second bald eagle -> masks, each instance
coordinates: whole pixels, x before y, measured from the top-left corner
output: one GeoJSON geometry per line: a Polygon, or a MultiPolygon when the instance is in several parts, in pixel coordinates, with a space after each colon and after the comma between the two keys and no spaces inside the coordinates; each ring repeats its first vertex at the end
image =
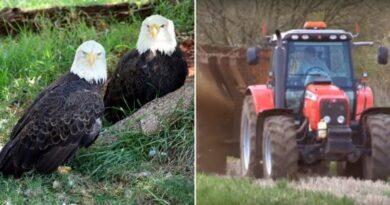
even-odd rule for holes
{"type": "Polygon", "coordinates": [[[138,108],[157,97],[160,97],[177,89],[184,84],[188,71],[185,59],[177,45],[173,21],[159,15],[152,15],[145,19],[142,24],[137,44],[137,48],[126,54],[119,62],[111,80],[108,85],[104,99],[106,109],[105,118],[111,122],[119,121],[125,117],[125,110],[134,110],[138,108]]]}

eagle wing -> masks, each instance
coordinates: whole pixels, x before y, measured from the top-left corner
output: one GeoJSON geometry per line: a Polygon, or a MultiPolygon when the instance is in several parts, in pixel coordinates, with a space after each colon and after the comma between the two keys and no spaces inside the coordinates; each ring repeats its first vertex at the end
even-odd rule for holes
{"type": "Polygon", "coordinates": [[[111,121],[118,121],[114,118],[123,118],[123,112],[117,109],[118,107],[128,108],[132,106],[125,102],[132,102],[132,99],[123,99],[129,96],[132,96],[135,80],[139,74],[140,70],[137,67],[137,63],[140,57],[137,50],[135,49],[125,54],[118,63],[117,67],[108,85],[104,98],[104,103],[106,107],[107,113],[110,113],[106,117],[111,121]]]}
{"type": "Polygon", "coordinates": [[[3,172],[17,176],[26,171],[35,168],[38,172],[49,173],[54,171],[57,167],[65,162],[75,154],[79,148],[81,140],[89,135],[93,129],[96,122],[104,110],[103,102],[99,93],[89,89],[80,89],[75,86],[64,84],[46,92],[40,99],[33,104],[20,122],[22,125],[16,125],[17,130],[14,130],[14,136],[11,136],[11,140],[4,148],[0,156],[0,168],[3,172]]]}
{"type": "Polygon", "coordinates": [[[122,108],[125,110],[133,110],[138,108],[157,97],[161,97],[179,88],[184,84],[188,71],[186,60],[178,47],[171,55],[166,55],[159,52],[155,53],[148,51],[139,56],[138,50],[133,50],[125,55],[119,62],[111,80],[108,85],[104,99],[104,101],[106,108],[105,116],[108,121],[115,122],[124,118],[125,117],[125,113],[117,108],[122,108]]]}
{"type": "Polygon", "coordinates": [[[112,104],[114,105],[118,102],[119,102],[123,101],[123,97],[125,89],[122,89],[124,85],[132,84],[134,78],[137,74],[136,64],[138,60],[139,56],[137,50],[133,50],[129,52],[118,62],[118,63],[117,67],[108,85],[105,96],[104,97],[104,102],[110,105],[112,104]]]}
{"type": "Polygon", "coordinates": [[[20,118],[15,126],[12,131],[10,137],[10,139],[13,139],[16,135],[17,137],[18,132],[20,132],[21,128],[23,128],[31,115],[34,115],[36,112],[36,110],[31,109],[51,90],[56,88],[56,87],[60,85],[55,83],[54,84],[50,86],[41,92],[38,96],[33,102],[26,110],[21,118],[20,118]]]}

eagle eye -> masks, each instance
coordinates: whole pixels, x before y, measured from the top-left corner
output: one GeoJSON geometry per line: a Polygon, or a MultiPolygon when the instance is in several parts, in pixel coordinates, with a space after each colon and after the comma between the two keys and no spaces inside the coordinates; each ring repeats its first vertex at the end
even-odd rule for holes
{"type": "Polygon", "coordinates": [[[97,53],[97,55],[99,56],[103,53],[101,52],[97,53]]]}
{"type": "Polygon", "coordinates": [[[87,55],[87,52],[83,51],[82,52],[83,55],[87,55]]]}
{"type": "Polygon", "coordinates": [[[165,27],[164,23],[162,26],[161,24],[161,28],[164,28],[165,27]]]}

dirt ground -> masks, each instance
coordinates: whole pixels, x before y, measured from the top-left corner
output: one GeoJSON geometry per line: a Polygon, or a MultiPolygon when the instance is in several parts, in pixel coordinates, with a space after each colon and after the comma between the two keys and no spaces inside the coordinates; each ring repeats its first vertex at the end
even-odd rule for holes
{"type": "MultiPolygon", "coordinates": [[[[332,177],[310,176],[306,176],[304,177],[300,177],[297,181],[293,181],[289,182],[289,186],[295,189],[300,190],[307,190],[319,192],[327,192],[337,196],[341,197],[345,196],[354,200],[357,204],[366,205],[386,205],[390,204],[390,184],[383,181],[359,180],[351,178],[339,177],[332,177]]],[[[275,181],[268,179],[259,179],[254,182],[260,186],[275,186],[275,181]]]]}
{"type": "Polygon", "coordinates": [[[386,205],[390,204],[390,184],[383,181],[359,180],[351,178],[337,177],[304,177],[297,181],[291,182],[292,187],[301,190],[309,190],[323,192],[329,192],[337,196],[346,196],[355,200],[358,204],[377,205],[386,205]]]}
{"type": "MultiPolygon", "coordinates": [[[[299,179],[289,182],[289,186],[298,190],[307,190],[321,192],[327,192],[340,197],[346,196],[354,200],[357,204],[366,205],[390,205],[390,183],[383,181],[359,180],[358,179],[333,176],[321,176],[307,175],[300,174],[299,179]]],[[[227,160],[227,175],[237,177],[240,173],[240,159],[230,157],[227,160]]],[[[256,179],[254,183],[262,187],[273,186],[276,184],[274,180],[270,179],[256,179]]]]}

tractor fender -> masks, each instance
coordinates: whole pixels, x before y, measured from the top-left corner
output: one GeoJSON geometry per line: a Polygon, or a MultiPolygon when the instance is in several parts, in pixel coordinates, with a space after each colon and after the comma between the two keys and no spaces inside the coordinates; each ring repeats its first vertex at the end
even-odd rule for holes
{"type": "Polygon", "coordinates": [[[374,114],[390,114],[390,107],[374,107],[366,110],[361,114],[361,117],[359,123],[360,126],[358,127],[363,127],[367,124],[366,123],[367,116],[374,114]]]}
{"type": "Polygon", "coordinates": [[[260,126],[260,133],[262,133],[264,121],[267,117],[277,115],[286,115],[294,117],[293,110],[289,109],[279,109],[281,108],[275,109],[274,104],[274,97],[273,95],[274,93],[272,89],[267,87],[267,85],[251,85],[253,86],[249,86],[246,92],[246,95],[252,95],[255,106],[255,108],[257,115],[257,122],[260,126]]]}
{"type": "Polygon", "coordinates": [[[253,97],[253,101],[255,106],[255,110],[257,114],[261,113],[266,110],[274,109],[274,94],[273,89],[270,88],[265,85],[252,85],[247,88],[246,95],[250,95],[253,97]]]}
{"type": "Polygon", "coordinates": [[[374,103],[373,93],[371,88],[368,86],[362,86],[362,87],[357,89],[356,94],[356,110],[355,119],[359,121],[362,115],[361,114],[366,110],[373,107],[374,103]]]}

